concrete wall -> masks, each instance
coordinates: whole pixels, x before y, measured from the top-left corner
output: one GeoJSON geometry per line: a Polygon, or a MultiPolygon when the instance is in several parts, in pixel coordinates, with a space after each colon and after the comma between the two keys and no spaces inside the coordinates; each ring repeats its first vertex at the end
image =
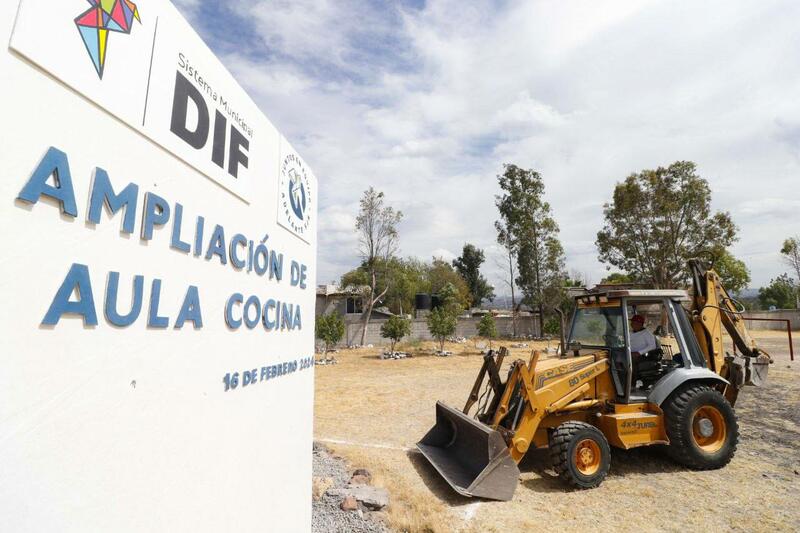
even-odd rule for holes
{"type": "MultiPolygon", "coordinates": [[[[477,326],[480,321],[480,317],[458,318],[455,336],[460,337],[473,337],[477,335],[477,326]]],[[[347,319],[346,330],[342,345],[359,345],[363,326],[356,316],[355,320],[347,319]]],[[[537,317],[526,316],[517,318],[517,335],[522,336],[539,336],[537,317]]],[[[403,339],[407,341],[419,339],[426,340],[432,340],[433,338],[428,330],[427,323],[425,319],[411,319],[411,334],[403,339]]],[[[381,337],[380,330],[385,320],[373,319],[369,324],[365,344],[381,344],[388,341],[381,337]]],[[[499,337],[511,337],[513,332],[513,325],[510,317],[495,317],[499,337]]]]}
{"type": "MultiPolygon", "coordinates": [[[[745,313],[745,318],[764,318],[773,319],[790,320],[792,330],[800,330],[800,310],[778,310],[774,311],[752,312],[745,313]]],[[[748,321],[746,323],[748,329],[758,329],[785,330],[785,323],[776,322],[748,321]]]]}

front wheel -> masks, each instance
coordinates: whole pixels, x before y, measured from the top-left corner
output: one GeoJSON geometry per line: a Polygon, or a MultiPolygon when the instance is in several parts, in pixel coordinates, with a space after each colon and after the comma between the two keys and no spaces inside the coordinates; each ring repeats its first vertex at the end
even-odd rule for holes
{"type": "Polygon", "coordinates": [[[563,423],[554,430],[550,439],[550,451],[553,465],[560,478],[564,481],[579,488],[592,488],[601,484],[609,471],[611,458],[609,445],[605,437],[599,429],[587,423],[574,421],[563,423]]]}
{"type": "Polygon", "coordinates": [[[728,464],[735,454],[739,436],[738,425],[734,410],[720,392],[707,385],[699,384],[690,384],[675,392],[667,401],[664,408],[667,435],[670,441],[667,452],[675,461],[687,467],[699,470],[718,469],[728,464]]]}

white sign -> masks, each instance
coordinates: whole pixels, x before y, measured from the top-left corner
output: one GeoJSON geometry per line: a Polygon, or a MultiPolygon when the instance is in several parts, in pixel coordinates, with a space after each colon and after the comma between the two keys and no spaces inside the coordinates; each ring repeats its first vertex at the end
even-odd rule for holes
{"type": "Polygon", "coordinates": [[[0,108],[5,132],[0,147],[0,217],[6,245],[0,270],[2,356],[0,368],[0,522],[8,531],[306,531],[310,529],[317,184],[314,174],[167,0],[24,0],[0,4],[0,37],[10,46],[0,54],[0,108]]]}

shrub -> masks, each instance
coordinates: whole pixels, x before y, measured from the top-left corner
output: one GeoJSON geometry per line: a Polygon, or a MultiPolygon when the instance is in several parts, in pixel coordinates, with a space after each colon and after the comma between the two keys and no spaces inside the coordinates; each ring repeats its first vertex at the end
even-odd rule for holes
{"type": "Polygon", "coordinates": [[[395,344],[411,332],[411,324],[410,320],[397,316],[391,316],[381,327],[381,336],[391,340],[391,352],[394,354],[395,344]]]}
{"type": "Polygon", "coordinates": [[[489,340],[489,349],[493,348],[492,347],[492,339],[497,337],[498,334],[497,331],[496,323],[493,316],[490,314],[485,314],[481,319],[477,327],[479,335],[489,340]]]}
{"type": "Polygon", "coordinates": [[[438,307],[430,312],[427,318],[427,322],[428,328],[431,334],[439,343],[440,351],[443,351],[446,338],[454,334],[456,330],[457,321],[456,316],[449,312],[443,307],[438,307]]]}
{"type": "Polygon", "coordinates": [[[343,320],[339,314],[332,312],[326,315],[322,315],[316,318],[315,333],[317,338],[321,340],[325,343],[325,355],[327,358],[327,353],[329,349],[337,344],[343,338],[345,331],[345,325],[343,320]]]}

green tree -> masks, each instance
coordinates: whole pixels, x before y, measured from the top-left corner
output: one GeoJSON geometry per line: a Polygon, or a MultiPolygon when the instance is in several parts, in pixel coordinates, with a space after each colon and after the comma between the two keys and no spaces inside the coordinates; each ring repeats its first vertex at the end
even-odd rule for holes
{"type": "Polygon", "coordinates": [[[496,322],[491,313],[487,313],[482,317],[477,326],[478,334],[483,337],[489,340],[489,349],[492,349],[492,340],[498,336],[496,322]]]}
{"type": "Polygon", "coordinates": [[[455,317],[457,317],[465,308],[458,289],[453,284],[448,282],[439,290],[438,295],[440,299],[442,308],[448,313],[455,317]]]}
{"type": "Polygon", "coordinates": [[[551,207],[544,199],[544,183],[539,173],[533,170],[522,169],[512,164],[506,164],[502,175],[497,177],[503,193],[496,197],[496,203],[502,220],[501,227],[505,228],[515,244],[518,276],[516,282],[523,294],[525,302],[532,307],[538,308],[540,332],[544,330],[544,311],[557,303],[564,277],[564,250],[558,238],[559,228],[552,216],[551,207]]]}
{"type": "Polygon", "coordinates": [[[465,281],[469,289],[472,305],[479,306],[484,299],[494,300],[494,289],[480,273],[480,267],[485,261],[484,251],[471,244],[464,244],[462,251],[462,255],[453,261],[453,266],[465,281]]]}
{"type": "Polygon", "coordinates": [[[345,325],[343,320],[339,314],[332,312],[328,314],[316,317],[315,331],[316,337],[324,342],[324,355],[327,359],[327,353],[331,347],[335,346],[342,338],[345,332],[345,325]]]}
{"type": "Polygon", "coordinates": [[[616,272],[613,272],[601,280],[601,284],[627,284],[636,283],[635,278],[628,274],[616,272]]]}
{"type": "Polygon", "coordinates": [[[427,324],[430,334],[438,341],[440,352],[444,350],[444,343],[447,338],[455,333],[457,324],[457,320],[455,316],[447,311],[444,307],[437,307],[428,314],[427,320],[427,324]]]}
{"type": "Polygon", "coordinates": [[[356,231],[359,236],[359,249],[362,259],[362,272],[352,278],[342,277],[342,286],[361,293],[365,303],[362,318],[363,325],[360,345],[364,344],[367,329],[374,306],[382,299],[389,289],[391,282],[388,276],[392,259],[397,251],[398,234],[397,227],[402,219],[402,213],[385,204],[384,194],[371,187],[364,192],[360,202],[359,214],[356,219],[356,231]]]}
{"type": "Polygon", "coordinates": [[[793,279],[786,274],[782,274],[775,279],[771,280],[769,286],[760,288],[758,297],[761,305],[764,309],[768,309],[773,306],[778,309],[789,309],[796,308],[796,287],[793,279]]]}
{"type": "Polygon", "coordinates": [[[780,251],[783,256],[784,262],[792,269],[793,274],[797,276],[798,283],[795,289],[795,306],[800,309],[800,237],[794,237],[785,240],[780,251]]]}
{"type": "Polygon", "coordinates": [[[396,343],[400,341],[405,336],[410,334],[411,330],[411,324],[410,320],[397,316],[391,316],[381,327],[381,334],[383,338],[391,339],[391,345],[390,352],[394,353],[396,343]]]}
{"type": "Polygon", "coordinates": [[[732,294],[737,294],[747,287],[751,280],[750,273],[744,262],[736,258],[724,249],[717,256],[713,264],[713,268],[719,275],[723,285],[728,292],[732,294]]]}
{"type": "Polygon", "coordinates": [[[460,307],[459,311],[469,307],[471,303],[470,292],[466,282],[451,264],[440,258],[433,258],[432,262],[428,270],[428,281],[431,294],[440,294],[443,288],[448,284],[453,285],[457,292],[457,297],[460,307]]]}
{"type": "Polygon", "coordinates": [[[653,284],[655,288],[673,288],[687,284],[686,260],[726,247],[736,240],[737,229],[727,212],[711,212],[711,191],[707,181],[698,175],[694,162],[678,161],[666,168],[660,167],[654,170],[645,170],[629,176],[615,187],[612,202],[604,205],[605,225],[597,235],[597,245],[601,262],[620,268],[636,278],[653,284]]]}
{"type": "Polygon", "coordinates": [[[495,228],[497,232],[497,241],[505,250],[505,258],[503,264],[498,266],[502,266],[504,273],[507,267],[508,274],[504,275],[503,280],[510,290],[511,296],[512,336],[517,337],[517,317],[519,310],[516,297],[516,274],[517,252],[518,248],[517,243],[507,221],[501,221],[499,220],[495,222],[495,228]]]}

